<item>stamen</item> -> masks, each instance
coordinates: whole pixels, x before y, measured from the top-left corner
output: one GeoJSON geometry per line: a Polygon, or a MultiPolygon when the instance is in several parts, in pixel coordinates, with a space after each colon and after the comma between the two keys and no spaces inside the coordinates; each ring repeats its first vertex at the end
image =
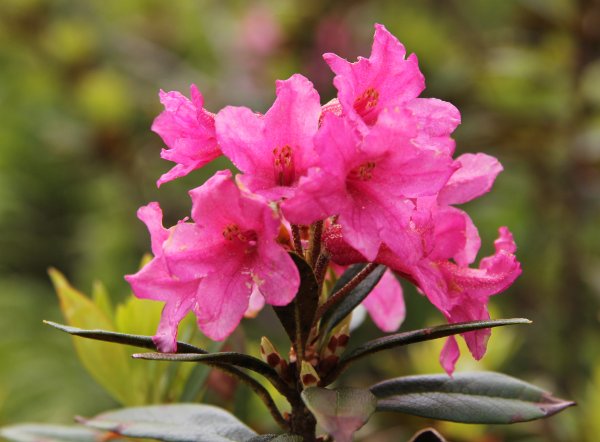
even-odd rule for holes
{"type": "Polygon", "coordinates": [[[273,149],[273,161],[275,180],[278,185],[283,186],[288,186],[292,185],[295,179],[295,174],[293,150],[289,145],[285,145],[278,148],[277,147],[273,149]]]}
{"type": "Polygon", "coordinates": [[[376,163],[372,161],[369,161],[352,170],[350,173],[350,178],[359,180],[364,181],[368,181],[372,179],[373,175],[373,171],[376,165],[376,163]]]}
{"type": "Polygon", "coordinates": [[[354,108],[358,114],[360,114],[363,118],[372,110],[376,107],[378,102],[379,96],[379,92],[371,87],[364,91],[361,95],[356,98],[354,104],[354,108]]]}

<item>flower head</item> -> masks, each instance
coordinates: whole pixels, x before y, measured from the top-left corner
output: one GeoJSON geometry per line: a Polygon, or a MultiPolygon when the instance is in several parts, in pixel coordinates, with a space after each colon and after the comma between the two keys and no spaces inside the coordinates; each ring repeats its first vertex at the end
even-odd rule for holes
{"type": "Polygon", "coordinates": [[[419,69],[416,56],[412,53],[407,59],[405,47],[382,25],[377,23],[371,55],[368,59],[360,57],[355,63],[351,63],[334,54],[328,53],[323,56],[325,60],[336,75],[334,79],[334,84],[338,90],[338,97],[345,114],[351,120],[360,124],[369,126],[374,124],[384,109],[403,104],[417,97],[425,87],[424,78],[419,69]]]}
{"type": "Polygon", "coordinates": [[[157,183],[159,186],[164,183],[186,175],[222,155],[216,139],[214,120],[214,115],[203,108],[204,100],[196,85],[192,85],[190,89],[191,93],[191,101],[176,91],[168,92],[160,91],[160,100],[166,109],[156,118],[152,126],[152,130],[161,136],[168,148],[161,151],[161,158],[178,163],[171,170],[161,176],[157,183]]]}

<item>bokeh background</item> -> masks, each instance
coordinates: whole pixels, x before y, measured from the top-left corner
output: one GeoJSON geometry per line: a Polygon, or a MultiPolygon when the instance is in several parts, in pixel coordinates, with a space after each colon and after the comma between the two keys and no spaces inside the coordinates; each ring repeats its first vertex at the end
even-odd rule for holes
{"type": "MultiPolygon", "coordinates": [[[[77,287],[88,292],[94,280],[101,280],[116,303],[130,293],[122,274],[134,272],[149,246],[146,230],[134,215],[137,207],[155,199],[161,202],[170,225],[190,212],[186,190],[201,184],[222,162],[157,189],[154,180],[173,165],[158,158],[162,140],[148,129],[161,108],[157,95],[159,89],[188,92],[190,83],[197,84],[212,112],[228,104],[245,105],[264,113],[274,99],[274,81],[299,71],[313,80],[324,102],[335,96],[331,74],[320,55],[331,51],[350,59],[369,54],[374,22],[384,23],[418,57],[428,85],[423,95],[451,101],[461,110],[463,122],[456,132],[457,153],[482,151],[497,156],[505,168],[491,193],[466,206],[483,238],[482,256],[489,254],[499,225],[508,225],[514,233],[524,273],[509,291],[492,299],[494,317],[529,317],[534,326],[494,331],[487,357],[478,365],[463,356],[463,368],[494,369],[529,380],[579,404],[548,421],[505,427],[434,424],[453,441],[596,441],[600,432],[600,3],[593,0],[378,0],[274,0],[270,1],[150,0],[79,1],[73,0],[1,0],[0,11],[0,426],[25,421],[70,423],[74,414],[90,415],[119,405],[82,369],[68,337],[41,324],[42,319],[63,320],[46,271],[50,265],[62,270],[77,287]]],[[[345,377],[345,383],[362,387],[386,377],[437,370],[438,344],[420,344],[408,350],[392,351],[363,364],[345,377]]],[[[358,433],[360,441],[405,441],[415,430],[433,424],[427,420],[381,414],[358,433]]],[[[210,397],[247,419],[253,427],[265,432],[274,429],[262,407],[247,407],[248,393],[244,387],[233,393],[213,388],[210,397]]],[[[407,286],[408,318],[403,328],[443,322],[442,316],[407,286]]],[[[266,333],[286,346],[280,330],[265,315],[245,323],[245,333],[253,340],[266,333]]],[[[354,341],[380,334],[367,320],[354,341]]]]}

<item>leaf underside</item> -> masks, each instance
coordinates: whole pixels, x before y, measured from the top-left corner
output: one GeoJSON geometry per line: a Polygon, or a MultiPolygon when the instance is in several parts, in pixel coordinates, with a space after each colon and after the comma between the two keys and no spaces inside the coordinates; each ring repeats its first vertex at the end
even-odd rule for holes
{"type": "Polygon", "coordinates": [[[96,429],[113,432],[127,437],[157,439],[169,442],[246,442],[257,437],[257,434],[228,412],[214,406],[197,404],[174,404],[167,405],[127,408],[102,414],[90,419],[79,418],[81,423],[96,429]]]}
{"type": "Polygon", "coordinates": [[[466,423],[493,424],[504,424],[528,421],[551,416],[575,403],[553,397],[550,393],[523,381],[503,374],[491,372],[456,373],[453,378],[446,375],[410,376],[393,379],[379,383],[371,387],[371,392],[378,398],[377,410],[401,412],[428,418],[466,423]]]}

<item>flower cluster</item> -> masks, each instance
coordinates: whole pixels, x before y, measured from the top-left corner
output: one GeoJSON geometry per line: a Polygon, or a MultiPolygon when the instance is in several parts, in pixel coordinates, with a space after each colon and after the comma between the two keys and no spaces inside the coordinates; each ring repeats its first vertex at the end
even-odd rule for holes
{"type": "MultiPolygon", "coordinates": [[[[425,86],[415,54],[406,57],[404,46],[380,24],[376,27],[371,56],[351,63],[331,53],[323,56],[334,73],[338,97],[323,105],[310,80],[298,74],[276,84],[276,101],[264,115],[243,107],[227,107],[214,114],[203,108],[203,97],[194,85],[189,99],[177,92],[159,93],[165,109],[151,127],[167,144],[160,156],[177,164],[158,180],[158,185],[185,175],[224,154],[240,172],[233,181],[230,171],[219,171],[203,185],[190,191],[192,202],[191,221],[183,220],[168,229],[162,226],[162,211],[156,202],[141,208],[137,214],[150,230],[154,259],[137,273],[126,277],[138,297],[164,301],[165,306],[155,340],[160,351],[175,352],[178,323],[191,310],[196,315],[199,328],[213,340],[227,338],[244,316],[260,309],[266,303],[279,307],[293,301],[301,278],[289,253],[319,253],[306,259],[314,267],[330,261],[339,267],[355,263],[373,262],[382,264],[415,285],[451,323],[490,318],[486,309],[489,297],[506,289],[521,272],[511,233],[503,226],[495,243],[495,253],[471,268],[480,247],[479,233],[467,213],[455,207],[488,192],[502,167],[495,158],[482,154],[465,154],[453,159],[455,144],[450,135],[460,122],[460,114],[452,104],[434,98],[418,98],[425,86]]],[[[363,304],[383,331],[395,331],[404,318],[404,304],[398,279],[388,272],[363,304]]],[[[489,329],[464,334],[472,355],[479,360],[485,352],[489,329]]],[[[460,353],[455,338],[448,338],[440,362],[450,374],[460,353]]]]}

